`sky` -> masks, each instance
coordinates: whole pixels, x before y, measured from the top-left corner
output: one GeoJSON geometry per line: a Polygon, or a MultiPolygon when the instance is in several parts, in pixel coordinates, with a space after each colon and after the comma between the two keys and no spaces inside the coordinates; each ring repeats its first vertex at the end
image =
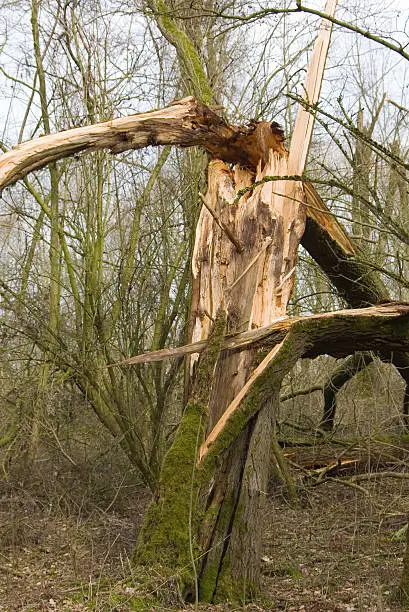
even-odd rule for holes
{"type": "MultiPolygon", "coordinates": [[[[356,81],[361,81],[362,86],[371,89],[378,86],[385,90],[388,98],[403,106],[409,106],[409,77],[406,62],[393,52],[387,51],[380,45],[356,36],[351,32],[335,27],[329,55],[322,93],[322,98],[330,103],[342,96],[349,108],[353,108],[361,94],[356,81]]],[[[380,31],[386,37],[409,47],[409,0],[365,0],[347,0],[338,4],[337,18],[347,19],[352,23],[356,22],[372,31],[380,31]]],[[[32,68],[34,61],[31,50],[29,12],[22,2],[10,7],[10,3],[4,2],[0,7],[0,39],[5,45],[0,46],[0,68],[21,80],[32,78],[32,68]]],[[[19,128],[31,90],[23,85],[10,82],[5,75],[0,73],[0,118],[2,127],[0,138],[9,146],[16,142],[19,128]]],[[[294,31],[295,39],[292,43],[292,53],[313,40],[318,21],[313,17],[293,15],[287,18],[286,26],[289,31],[294,31]]],[[[273,39],[269,42],[270,48],[268,62],[259,76],[261,82],[283,62],[283,50],[279,48],[280,42],[273,39]]],[[[270,18],[252,27],[256,55],[268,37],[269,31],[278,19],[270,18]]],[[[150,100],[139,100],[129,104],[127,112],[148,109],[150,100]]],[[[298,63],[301,73],[307,67],[310,51],[306,50],[300,56],[298,63]]],[[[115,16],[118,28],[129,28],[129,16],[115,16]]],[[[135,19],[133,24],[135,39],[141,35],[142,22],[135,19]]],[[[324,0],[308,0],[307,5],[323,9],[324,0]]],[[[155,79],[156,68],[152,63],[148,69],[155,79]]],[[[247,68],[248,87],[253,76],[247,68]]],[[[300,88],[303,79],[299,77],[296,87],[300,88]]],[[[239,30],[237,34],[239,40],[245,31],[239,30]]],[[[276,0],[274,5],[282,6],[284,2],[276,0]]],[[[274,95],[274,80],[271,84],[271,95],[274,95]]],[[[31,125],[35,124],[36,118],[34,114],[31,118],[31,125]]],[[[257,10],[257,3],[252,3],[251,10],[257,10]]],[[[156,100],[152,100],[152,107],[157,107],[156,100]]],[[[277,117],[278,120],[285,121],[285,117],[277,117]]],[[[259,2],[261,6],[266,7],[265,2],[259,2]]],[[[280,106],[285,107],[285,98],[280,106]]],[[[259,61],[255,55],[253,63],[259,61]]],[[[126,54],[121,54],[122,61],[126,54]]],[[[243,113],[247,112],[244,104],[243,113]]]]}

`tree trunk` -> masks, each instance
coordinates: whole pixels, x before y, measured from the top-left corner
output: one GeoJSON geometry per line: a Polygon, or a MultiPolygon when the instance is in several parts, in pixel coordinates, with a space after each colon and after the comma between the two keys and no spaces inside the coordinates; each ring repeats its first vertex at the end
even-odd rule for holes
{"type": "Polygon", "coordinates": [[[356,352],[345,359],[335,367],[330,376],[323,387],[324,402],[323,415],[320,427],[329,431],[333,430],[337,404],[337,395],[341,388],[354,376],[368,365],[373,362],[374,356],[370,353],[360,352],[356,352]]]}
{"type": "MultiPolygon", "coordinates": [[[[288,175],[291,161],[280,140],[274,148],[269,148],[270,128],[264,143],[267,154],[266,164],[261,154],[257,174],[237,164],[233,172],[221,159],[209,164],[208,191],[198,224],[193,259],[192,321],[193,341],[207,339],[219,311],[228,311],[227,328],[229,332],[246,331],[261,327],[284,315],[293,285],[298,245],[305,226],[305,215],[300,184],[288,181],[260,185],[237,201],[236,192],[269,174],[288,175]]],[[[168,460],[182,449],[192,448],[192,428],[185,425],[185,415],[180,431],[164,465],[158,501],[153,503],[140,535],[137,559],[145,563],[151,560],[150,542],[160,543],[168,566],[179,567],[186,562],[187,536],[186,516],[204,514],[199,533],[200,566],[196,569],[200,600],[215,601],[228,597],[237,600],[245,599],[258,584],[263,510],[270,460],[273,408],[278,402],[281,379],[278,375],[268,393],[255,393],[252,416],[247,425],[241,426],[234,444],[221,456],[218,468],[210,470],[210,474],[191,489],[195,500],[197,486],[199,503],[187,513],[186,501],[180,510],[180,490],[175,498],[174,490],[181,487],[189,476],[185,473],[177,488],[171,470],[166,470],[168,460]],[[164,512],[173,514],[173,507],[184,520],[180,545],[165,546],[163,541],[164,512]],[[174,552],[183,548],[184,555],[174,552]],[[184,429],[190,433],[182,436],[184,429]]],[[[208,411],[208,432],[214,430],[220,418],[243,390],[259,358],[257,350],[250,349],[239,353],[222,351],[212,377],[207,373],[204,384],[210,393],[209,398],[201,402],[201,413],[208,411]]],[[[191,358],[192,395],[203,377],[203,354],[197,365],[197,359],[191,358]]],[[[192,472],[191,459],[185,462],[192,472]]],[[[187,413],[192,411],[191,399],[187,413]]],[[[177,479],[182,472],[179,464],[177,479]]],[[[165,530],[171,534],[170,524],[165,530]]]]}
{"type": "Polygon", "coordinates": [[[231,600],[243,602],[256,593],[259,584],[262,537],[264,530],[266,491],[270,472],[270,462],[273,415],[277,406],[278,388],[277,384],[275,397],[268,401],[243,430],[215,476],[214,483],[207,501],[207,510],[202,528],[201,541],[203,549],[207,552],[201,567],[199,579],[199,594],[201,600],[212,602],[231,600]]]}
{"type": "MultiPolygon", "coordinates": [[[[211,162],[209,169],[209,189],[199,222],[193,261],[193,342],[206,338],[218,307],[228,311],[228,332],[243,331],[261,327],[284,315],[293,284],[297,250],[304,227],[305,213],[301,203],[274,194],[294,192],[294,185],[287,181],[277,184],[267,183],[256,188],[250,197],[245,195],[236,203],[235,192],[266,175],[287,175],[288,157],[282,146],[270,151],[269,161],[264,166],[260,163],[257,175],[237,165],[234,173],[221,161],[211,162]],[[230,236],[222,229],[226,224],[230,230],[230,236]]],[[[249,595],[258,584],[263,511],[270,462],[273,410],[278,405],[279,381],[273,391],[273,398],[258,407],[255,415],[223,458],[216,472],[205,504],[206,512],[200,535],[201,549],[205,552],[199,573],[199,592],[201,600],[214,601],[229,599],[239,601],[249,595]]],[[[212,430],[233,400],[240,392],[251,374],[258,357],[254,349],[239,353],[223,352],[216,368],[209,405],[208,431],[212,430]]],[[[296,188],[299,202],[302,198],[300,186],[296,188]]]]}

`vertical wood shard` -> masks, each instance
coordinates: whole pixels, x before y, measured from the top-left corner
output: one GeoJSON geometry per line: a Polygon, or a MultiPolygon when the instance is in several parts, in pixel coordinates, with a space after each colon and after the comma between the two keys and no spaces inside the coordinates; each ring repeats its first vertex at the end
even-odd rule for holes
{"type": "MultiPolygon", "coordinates": [[[[323,19],[320,28],[314,47],[308,70],[306,81],[304,86],[305,92],[305,97],[310,106],[314,106],[319,100],[327,57],[332,31],[332,24],[328,19],[323,19]]],[[[304,172],[315,119],[313,113],[300,106],[297,115],[291,143],[289,159],[289,174],[295,174],[300,175],[304,172]]],[[[324,11],[328,15],[334,17],[338,0],[327,0],[324,11]]]]}

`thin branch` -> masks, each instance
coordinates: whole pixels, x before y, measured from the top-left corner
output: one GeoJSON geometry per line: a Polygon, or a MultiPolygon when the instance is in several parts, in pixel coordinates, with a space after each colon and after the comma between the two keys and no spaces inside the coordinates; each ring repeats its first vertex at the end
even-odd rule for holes
{"type": "Polygon", "coordinates": [[[293,14],[305,13],[317,16],[327,20],[333,24],[345,29],[361,35],[365,38],[383,46],[396,53],[406,60],[409,60],[409,55],[405,50],[404,46],[389,41],[373,33],[368,30],[355,25],[313,8],[304,6],[302,3],[297,1],[297,8],[267,8],[260,11],[256,11],[246,16],[224,13],[221,10],[216,16],[226,19],[241,22],[239,24],[257,21],[261,18],[272,15],[293,14]]]}
{"type": "Polygon", "coordinates": [[[322,392],[324,388],[323,384],[319,385],[315,385],[307,388],[285,393],[280,396],[280,402],[284,402],[290,399],[296,398],[297,397],[311,394],[311,393],[319,391],[322,392]]]}
{"type": "Polygon", "coordinates": [[[357,490],[367,496],[369,496],[370,492],[366,489],[355,483],[350,480],[345,480],[341,478],[331,477],[327,477],[327,478],[318,482],[314,483],[316,485],[324,484],[327,482],[334,482],[348,487],[357,490]]]}
{"type": "Polygon", "coordinates": [[[386,103],[387,102],[391,104],[397,108],[401,111],[402,111],[409,114],[409,109],[401,105],[390,99],[386,99],[386,103]]]}

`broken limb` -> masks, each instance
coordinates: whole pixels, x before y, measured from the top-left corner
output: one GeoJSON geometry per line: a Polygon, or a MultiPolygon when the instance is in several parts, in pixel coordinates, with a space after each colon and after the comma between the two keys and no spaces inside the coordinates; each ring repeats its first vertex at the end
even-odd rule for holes
{"type": "MultiPolygon", "coordinates": [[[[283,340],[292,327],[298,324],[306,329],[310,326],[317,330],[322,326],[320,333],[316,332],[311,338],[311,343],[305,356],[310,357],[326,354],[338,357],[346,356],[359,349],[359,344],[366,350],[382,351],[387,347],[391,350],[409,350],[409,338],[405,336],[404,330],[401,335],[395,333],[388,338],[389,326],[383,331],[383,326],[396,320],[399,329],[398,321],[406,320],[409,310],[409,303],[393,303],[357,309],[350,309],[297,317],[280,317],[269,325],[248,331],[229,334],[224,337],[222,350],[238,352],[254,348],[259,349],[272,347],[283,340]],[[348,337],[342,336],[348,331],[348,325],[352,326],[348,337]]],[[[138,355],[110,365],[109,367],[129,365],[163,360],[202,352],[207,344],[207,339],[177,348],[163,349],[138,355]]]]}
{"type": "MultiPolygon", "coordinates": [[[[350,318],[347,313],[352,311],[343,311],[343,315],[328,316],[319,318],[313,317],[305,317],[294,322],[285,338],[277,348],[266,367],[261,368],[258,377],[255,369],[252,375],[252,385],[234,405],[219,421],[203,443],[199,457],[200,464],[206,467],[207,463],[217,461],[221,454],[233,443],[240,432],[257,412],[261,403],[265,403],[284,377],[299,358],[321,354],[326,354],[328,345],[336,343],[341,350],[337,340],[346,335],[356,350],[376,345],[382,347],[394,338],[407,344],[409,340],[409,305],[405,305],[403,312],[396,318],[387,316],[381,323],[379,316],[350,318]]],[[[346,349],[348,355],[352,349],[346,349]]],[[[264,346],[268,346],[268,342],[264,342],[264,346]]]]}
{"type": "Polygon", "coordinates": [[[262,122],[245,126],[230,126],[210,108],[192,97],[187,97],[176,101],[161,109],[114,119],[105,122],[72,129],[41,137],[25,142],[0,155],[0,191],[6,187],[25,177],[29,173],[42,168],[54,161],[81,153],[107,149],[116,154],[129,150],[139,149],[150,146],[173,145],[184,147],[201,146],[213,156],[230,163],[239,163],[247,167],[255,169],[259,161],[265,154],[265,145],[261,137],[267,132],[269,145],[284,154],[282,130],[273,124],[262,122]]]}

